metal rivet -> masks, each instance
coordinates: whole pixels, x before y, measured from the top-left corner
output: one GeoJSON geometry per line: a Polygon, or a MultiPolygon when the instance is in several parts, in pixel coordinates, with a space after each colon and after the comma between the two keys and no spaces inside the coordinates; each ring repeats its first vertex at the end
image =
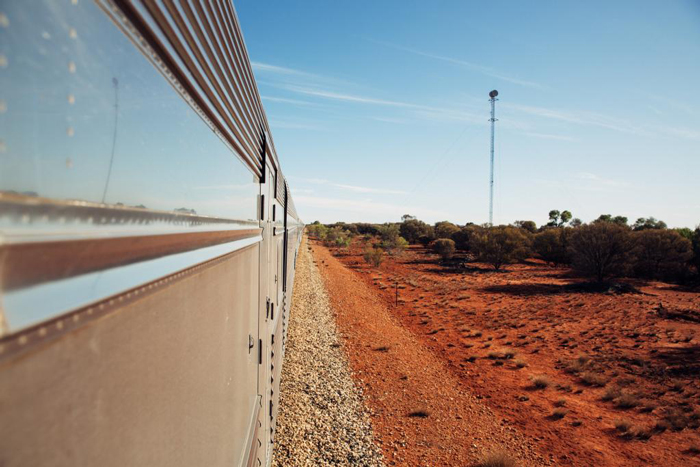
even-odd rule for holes
{"type": "Polygon", "coordinates": [[[10,21],[9,23],[9,19],[6,14],[2,13],[0,13],[0,27],[5,28],[9,27],[10,21]]]}
{"type": "Polygon", "coordinates": [[[72,105],[75,103],[75,96],[73,94],[69,94],[68,97],[68,103],[72,105]]]}
{"type": "Polygon", "coordinates": [[[73,127],[68,127],[67,130],[67,136],[72,137],[74,136],[74,131],[73,127]]]}
{"type": "Polygon", "coordinates": [[[71,73],[75,73],[76,71],[76,64],[72,61],[70,61],[68,65],[68,71],[71,73]]]}
{"type": "Polygon", "coordinates": [[[6,56],[4,55],[0,55],[0,68],[6,68],[8,65],[8,60],[6,56]]]}
{"type": "Polygon", "coordinates": [[[72,39],[77,39],[77,32],[75,28],[70,28],[69,31],[69,37],[72,39]]]}

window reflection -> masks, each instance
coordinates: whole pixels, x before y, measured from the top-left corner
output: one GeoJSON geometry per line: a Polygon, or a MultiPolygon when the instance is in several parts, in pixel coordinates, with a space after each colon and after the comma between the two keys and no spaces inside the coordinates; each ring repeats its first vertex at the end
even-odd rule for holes
{"type": "MultiPolygon", "coordinates": [[[[0,151],[0,191],[60,200],[76,200],[153,210],[255,222],[258,187],[255,177],[187,104],[156,69],[112,23],[93,2],[3,2],[0,6],[0,151]]],[[[14,225],[10,219],[0,220],[0,229],[10,229],[14,225]]]]}

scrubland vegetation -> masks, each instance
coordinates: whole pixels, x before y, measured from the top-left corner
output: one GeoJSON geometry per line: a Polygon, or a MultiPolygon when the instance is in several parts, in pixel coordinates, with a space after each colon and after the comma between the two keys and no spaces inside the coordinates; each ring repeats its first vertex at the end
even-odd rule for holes
{"type": "Polygon", "coordinates": [[[360,223],[308,226],[308,233],[385,297],[398,319],[446,362],[463,381],[464,386],[511,424],[539,439],[546,450],[559,456],[559,465],[602,465],[614,458],[610,465],[638,465],[659,463],[680,466],[698,454],[700,422],[700,294],[700,227],[671,229],[664,222],[651,217],[630,222],[624,216],[603,215],[585,224],[566,211],[552,211],[545,225],[525,220],[497,226],[441,222],[431,225],[406,215],[401,222],[380,225],[360,223]],[[591,452],[590,446],[605,446],[601,452],[591,452]]]}
{"type": "Polygon", "coordinates": [[[350,224],[340,223],[325,225],[316,222],[307,227],[310,235],[321,240],[327,245],[346,250],[353,238],[359,238],[368,246],[364,256],[368,264],[379,267],[385,255],[399,255],[411,244],[419,244],[429,247],[445,262],[450,262],[459,253],[461,262],[476,261],[489,264],[497,271],[506,270],[508,265],[537,258],[554,267],[568,266],[581,275],[601,283],[617,278],[630,277],[680,283],[697,282],[700,265],[700,227],[669,229],[665,223],[652,217],[637,219],[631,226],[626,217],[604,214],[586,225],[567,211],[551,210],[549,214],[549,222],[539,227],[532,221],[516,221],[511,225],[488,226],[470,223],[460,226],[444,221],[430,225],[409,215],[403,216],[401,223],[371,224],[362,223],[350,224]]]}

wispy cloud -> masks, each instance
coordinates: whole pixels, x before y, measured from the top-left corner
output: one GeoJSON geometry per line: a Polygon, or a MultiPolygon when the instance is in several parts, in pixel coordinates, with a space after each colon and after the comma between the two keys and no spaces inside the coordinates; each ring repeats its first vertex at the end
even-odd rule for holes
{"type": "Polygon", "coordinates": [[[408,193],[404,191],[380,188],[367,187],[337,183],[323,179],[313,178],[307,178],[291,176],[289,178],[299,181],[313,184],[329,186],[357,193],[395,194],[399,195],[406,194],[408,193]]]}
{"type": "Polygon", "coordinates": [[[581,181],[583,181],[593,185],[609,187],[620,187],[629,185],[625,181],[606,178],[589,172],[580,172],[576,174],[576,178],[581,181]]]}
{"type": "Polygon", "coordinates": [[[580,172],[564,179],[559,180],[545,179],[538,179],[534,181],[542,186],[559,189],[570,195],[573,192],[598,193],[604,193],[617,192],[629,189],[630,183],[624,180],[607,178],[588,172],[580,172]]]}
{"type": "Polygon", "coordinates": [[[341,102],[343,102],[399,108],[411,110],[415,116],[428,120],[442,120],[463,121],[475,123],[485,123],[484,115],[478,115],[455,109],[444,108],[424,105],[401,101],[384,99],[327,90],[322,88],[314,87],[291,85],[279,85],[280,88],[304,95],[341,102]]]}
{"type": "Polygon", "coordinates": [[[299,70],[275,65],[259,62],[251,62],[252,67],[256,71],[264,73],[270,73],[280,75],[294,76],[317,79],[321,79],[325,78],[320,75],[315,74],[299,70]]]}
{"type": "MultiPolygon", "coordinates": [[[[298,209],[315,208],[328,209],[353,213],[357,219],[372,220],[367,218],[384,219],[395,218],[398,220],[400,216],[408,212],[421,218],[446,218],[450,216],[447,212],[439,211],[412,206],[407,206],[395,204],[379,203],[369,200],[353,200],[323,197],[307,196],[294,196],[295,203],[298,209]]],[[[342,217],[347,218],[347,214],[342,217]]]]}
{"type": "Polygon", "coordinates": [[[525,113],[531,115],[576,124],[600,127],[626,133],[635,134],[639,134],[644,131],[641,127],[634,125],[627,121],[604,115],[591,112],[568,112],[540,107],[531,106],[508,103],[503,103],[501,107],[525,113]]]}
{"type": "Polygon", "coordinates": [[[673,127],[655,126],[655,129],[669,136],[675,137],[679,137],[687,139],[696,140],[700,140],[700,131],[682,127],[673,127]]]}
{"type": "Polygon", "coordinates": [[[285,88],[293,92],[334,100],[359,103],[408,108],[422,108],[423,106],[404,102],[389,100],[373,98],[355,95],[331,91],[318,88],[314,88],[292,85],[285,86],[285,88]]]}
{"type": "Polygon", "coordinates": [[[545,89],[545,87],[538,83],[524,80],[509,76],[490,67],[459,59],[431,53],[387,42],[370,39],[366,39],[372,42],[388,47],[425,57],[449,63],[463,67],[490,77],[522,86],[539,89],[545,89]]]}
{"type": "Polygon", "coordinates": [[[387,123],[402,124],[406,124],[410,123],[408,120],[399,118],[384,117],[376,116],[374,116],[368,117],[373,120],[387,123]]]}
{"type": "Polygon", "coordinates": [[[283,103],[302,106],[317,107],[321,107],[322,104],[300,100],[280,97],[268,96],[263,95],[261,98],[264,101],[283,103]]]}
{"type": "Polygon", "coordinates": [[[326,129],[320,126],[311,123],[307,123],[296,121],[288,121],[277,119],[270,119],[270,127],[275,128],[294,129],[301,130],[324,131],[328,131],[326,129]]]}
{"type": "Polygon", "coordinates": [[[525,135],[532,137],[543,139],[566,141],[572,142],[577,140],[571,137],[562,135],[550,134],[531,132],[524,132],[525,135]]]}

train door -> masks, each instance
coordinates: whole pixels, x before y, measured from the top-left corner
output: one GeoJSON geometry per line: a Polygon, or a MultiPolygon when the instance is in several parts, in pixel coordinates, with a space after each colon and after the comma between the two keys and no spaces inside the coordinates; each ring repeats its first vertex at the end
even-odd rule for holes
{"type": "Polygon", "coordinates": [[[275,302],[276,298],[276,285],[275,281],[276,267],[276,248],[274,235],[273,220],[276,213],[274,196],[275,184],[275,171],[267,162],[264,169],[265,173],[260,187],[261,213],[260,226],[263,230],[263,239],[260,251],[260,281],[258,341],[258,356],[259,360],[258,383],[258,393],[260,397],[260,409],[257,422],[258,433],[257,438],[258,459],[261,465],[265,466],[270,459],[270,423],[271,351],[271,334],[272,324],[276,310],[275,302]]]}

